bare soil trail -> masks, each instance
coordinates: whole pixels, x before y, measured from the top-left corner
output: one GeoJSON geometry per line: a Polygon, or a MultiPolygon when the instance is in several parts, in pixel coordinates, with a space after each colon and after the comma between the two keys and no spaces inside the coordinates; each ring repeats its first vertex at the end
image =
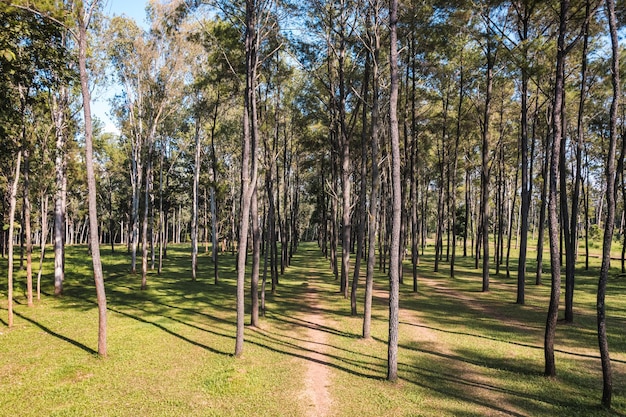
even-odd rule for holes
{"type": "Polygon", "coordinates": [[[332,401],[329,389],[330,381],[330,370],[327,362],[328,358],[325,355],[328,333],[322,329],[325,323],[324,315],[316,313],[319,301],[319,296],[316,288],[311,288],[304,301],[309,307],[308,311],[301,317],[303,323],[306,323],[306,342],[303,343],[303,347],[309,352],[309,360],[306,365],[304,390],[301,395],[306,407],[306,415],[310,417],[326,417],[332,415],[332,401]]]}

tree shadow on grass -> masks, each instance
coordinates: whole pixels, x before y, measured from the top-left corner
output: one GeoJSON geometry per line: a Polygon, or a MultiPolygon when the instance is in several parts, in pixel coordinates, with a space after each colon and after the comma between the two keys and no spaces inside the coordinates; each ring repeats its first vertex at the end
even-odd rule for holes
{"type": "MultiPolygon", "coordinates": [[[[505,343],[517,346],[543,351],[544,347],[539,345],[535,345],[527,343],[517,342],[513,340],[506,340],[499,338],[493,337],[467,332],[454,331],[427,325],[404,322],[400,322],[400,324],[441,332],[449,334],[474,337],[497,342],[505,343]]],[[[577,357],[598,360],[600,360],[600,356],[588,354],[572,352],[561,349],[555,349],[556,352],[577,357]]],[[[612,358],[610,362],[626,364],[626,361],[618,359],[612,358]]]]}
{"type": "MultiPolygon", "coordinates": [[[[213,353],[223,355],[230,355],[226,352],[224,352],[211,347],[191,339],[178,333],[173,331],[162,325],[122,311],[111,308],[108,308],[108,310],[118,314],[132,319],[143,323],[151,325],[166,333],[192,345],[196,346],[213,353]]],[[[229,337],[224,335],[205,329],[194,326],[200,330],[224,337],[229,337]]],[[[178,321],[186,325],[190,325],[184,322],[166,317],[174,321],[178,321]]]]}
{"type": "MultiPolygon", "coordinates": [[[[322,325],[296,317],[290,316],[285,313],[269,311],[266,316],[271,318],[276,321],[301,327],[325,332],[332,335],[353,339],[360,339],[359,335],[352,333],[346,332],[324,325],[322,325]]],[[[322,309],[311,307],[306,310],[315,313],[320,314],[322,309]]]]}
{"type": "Polygon", "coordinates": [[[77,341],[60,334],[47,327],[36,321],[24,315],[17,312],[14,312],[15,315],[39,328],[48,334],[68,343],[81,349],[85,351],[90,354],[96,355],[97,351],[77,341]]]}
{"type": "Polygon", "coordinates": [[[258,333],[267,340],[264,342],[255,340],[247,339],[246,342],[247,343],[263,348],[273,352],[282,354],[310,362],[314,362],[342,372],[344,372],[355,376],[373,380],[385,380],[382,377],[362,372],[357,371],[346,366],[343,366],[338,363],[346,363],[361,367],[360,365],[370,363],[363,361],[355,361],[348,358],[323,352],[319,352],[313,349],[308,349],[296,344],[280,340],[266,333],[258,333]],[[327,360],[318,359],[308,356],[307,353],[317,353],[329,359],[327,360]],[[282,349],[273,345],[283,346],[282,349]],[[294,351],[288,350],[293,349],[294,351]]]}

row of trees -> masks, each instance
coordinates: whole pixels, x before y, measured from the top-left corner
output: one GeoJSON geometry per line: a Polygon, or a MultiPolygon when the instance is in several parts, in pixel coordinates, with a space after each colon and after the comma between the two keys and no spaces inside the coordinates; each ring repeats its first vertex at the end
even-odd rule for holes
{"type": "MultiPolygon", "coordinates": [[[[305,4],[248,0],[244,2],[150,2],[147,29],[128,18],[102,16],[99,3],[44,2],[33,8],[26,2],[0,8],[4,31],[0,38],[1,82],[8,98],[0,108],[4,197],[3,254],[8,251],[10,301],[14,242],[22,245],[30,283],[33,242],[45,243],[49,234],[55,250],[55,294],[63,292],[63,244],[89,240],[96,267],[98,243],[127,244],[133,274],[141,257],[141,288],[146,288],[149,268],[160,270],[170,242],[191,241],[191,278],[197,278],[197,258],[202,240],[211,254],[217,284],[219,250],[238,250],[236,356],[243,352],[245,265],[251,262],[252,326],[263,311],[267,278],[273,292],[301,238],[316,238],[355,316],[362,260],[366,265],[363,337],[370,337],[372,287],[376,261],[390,276],[389,380],[397,379],[397,317],[399,286],[403,281],[403,260],[411,266],[412,289],[418,291],[418,266],[427,242],[435,243],[435,271],[445,262],[453,278],[457,256],[473,256],[482,273],[482,291],[488,291],[492,271],[510,276],[511,247],[517,246],[517,303],[525,303],[529,239],[537,242],[536,285],[542,282],[545,233],[548,225],[552,291],[545,336],[546,375],[555,376],[554,341],[560,300],[561,258],[565,260],[565,320],[573,321],[575,265],[582,237],[588,266],[590,239],[603,228],[603,263],[598,295],[598,329],[605,380],[604,404],[610,406],[610,364],[606,340],[604,298],[616,213],[623,213],[618,234],[625,237],[624,116],[617,35],[624,22],[612,0],[446,2],[312,1],[305,4]],[[110,84],[120,89],[111,104],[120,134],[104,133],[98,124],[92,129],[89,108],[89,87],[110,84]],[[81,175],[89,166],[92,141],[96,175],[92,180],[81,175]],[[14,237],[15,213],[21,226],[14,237]]],[[[104,306],[103,288],[98,287],[99,299],[104,306]]]]}

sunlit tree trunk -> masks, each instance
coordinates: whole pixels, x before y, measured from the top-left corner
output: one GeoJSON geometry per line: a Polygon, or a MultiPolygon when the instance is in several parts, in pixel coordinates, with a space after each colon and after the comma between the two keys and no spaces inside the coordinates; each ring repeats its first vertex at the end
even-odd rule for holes
{"type": "Polygon", "coordinates": [[[236,327],[235,356],[239,357],[243,354],[244,332],[245,299],[244,284],[246,259],[248,244],[248,237],[250,222],[251,204],[256,182],[255,160],[257,156],[251,151],[256,148],[253,142],[258,138],[253,137],[257,126],[253,126],[257,119],[255,114],[256,108],[253,103],[256,99],[256,71],[258,58],[257,53],[257,13],[255,0],[246,0],[246,29],[245,38],[246,60],[246,85],[244,99],[243,130],[241,181],[241,212],[239,232],[239,239],[237,261],[237,279],[236,302],[237,309],[236,327]]]}
{"type": "Polygon", "coordinates": [[[85,157],[87,176],[89,217],[91,252],[99,319],[98,334],[98,355],[107,356],[107,312],[104,282],[100,255],[98,225],[97,200],[97,193],[94,169],[92,135],[91,102],[86,64],[87,58],[87,28],[97,1],[93,0],[88,10],[83,10],[83,4],[78,5],[78,16],[79,34],[78,38],[79,52],[79,70],[82,96],[83,100],[83,114],[85,126],[85,157]]]}
{"type": "Polygon", "coordinates": [[[66,160],[66,109],[68,105],[68,92],[66,86],[60,86],[58,94],[52,95],[53,111],[52,109],[53,120],[55,127],[55,137],[56,141],[55,146],[55,187],[56,185],[54,212],[54,227],[53,231],[54,245],[54,294],[59,295],[63,293],[64,270],[65,218],[67,187],[66,160]]]}
{"type": "Polygon", "coordinates": [[[380,184],[379,165],[379,133],[380,129],[379,88],[379,66],[380,36],[379,11],[380,5],[378,1],[374,1],[370,9],[373,10],[372,16],[368,16],[368,27],[370,19],[374,19],[373,24],[368,29],[368,38],[372,60],[372,105],[371,128],[371,155],[372,169],[371,173],[372,181],[368,218],[369,226],[367,240],[367,259],[366,282],[364,303],[363,338],[367,339],[371,338],[371,325],[373,280],[376,257],[376,238],[378,230],[378,211],[380,184]]]}
{"type": "Polygon", "coordinates": [[[550,156],[548,216],[550,244],[551,272],[551,293],[544,340],[545,375],[551,377],[556,376],[556,370],[554,352],[554,345],[558,313],[561,285],[561,260],[558,203],[559,168],[561,145],[563,134],[563,127],[562,122],[564,102],[565,48],[565,39],[567,28],[567,16],[569,8],[569,0],[560,0],[560,14],[557,47],[557,58],[556,67],[553,112],[552,119],[553,133],[552,150],[550,156]]]}
{"type": "MultiPolygon", "coordinates": [[[[612,52],[611,72],[612,80],[612,90],[613,94],[610,111],[609,128],[609,141],[606,170],[607,188],[606,192],[607,204],[607,215],[605,226],[603,242],[602,261],[597,296],[597,316],[598,338],[602,365],[603,383],[602,405],[607,408],[611,408],[612,394],[612,373],[606,329],[606,308],[605,303],[606,289],[610,265],[610,253],[614,227],[616,198],[616,181],[615,160],[617,136],[618,110],[620,95],[619,48],[615,4],[614,0],[606,0],[606,6],[609,24],[612,52]]],[[[622,151],[626,148],[622,145],[622,151]]]]}
{"type": "MultiPolygon", "coordinates": [[[[520,128],[521,184],[521,202],[520,217],[521,227],[518,265],[517,286],[517,295],[516,304],[525,304],[525,284],[529,212],[531,192],[530,193],[531,182],[528,172],[529,168],[528,149],[528,94],[529,76],[528,71],[525,67],[528,60],[528,48],[524,45],[523,52],[523,67],[521,73],[521,113],[520,128]]],[[[528,39],[529,26],[529,22],[534,3],[520,2],[516,7],[518,22],[518,32],[520,36],[520,40],[525,43],[528,39]]]]}
{"type": "Polygon", "coordinates": [[[391,79],[390,98],[390,128],[392,175],[392,224],[389,278],[390,285],[389,300],[389,327],[387,380],[396,381],[398,377],[398,341],[399,307],[400,240],[401,218],[401,186],[399,133],[397,112],[398,94],[398,67],[397,34],[398,12],[398,0],[390,0],[390,75],[391,79]]]}
{"type": "Polygon", "coordinates": [[[14,320],[13,303],[13,280],[14,258],[13,249],[14,251],[14,225],[15,213],[17,202],[17,194],[22,156],[22,151],[20,150],[17,155],[15,171],[12,185],[10,189],[9,214],[8,245],[8,277],[7,292],[8,302],[7,306],[8,314],[8,319],[7,324],[9,328],[13,327],[14,320]]]}
{"type": "MultiPolygon", "coordinates": [[[[367,118],[368,106],[364,105],[362,111],[361,159],[360,183],[358,216],[359,220],[357,234],[357,244],[354,268],[350,295],[351,315],[357,316],[357,291],[361,265],[364,251],[365,236],[365,225],[367,220],[366,205],[367,159],[366,145],[367,133],[367,118]]],[[[366,55],[365,69],[363,77],[362,99],[367,104],[368,96],[370,69],[370,56],[366,55]]]]}
{"type": "Polygon", "coordinates": [[[41,236],[40,255],[36,286],[37,300],[40,300],[41,290],[41,279],[43,268],[43,263],[45,256],[45,249],[47,237],[48,229],[48,207],[49,197],[47,193],[44,196],[42,192],[40,201],[41,207],[41,236]]]}

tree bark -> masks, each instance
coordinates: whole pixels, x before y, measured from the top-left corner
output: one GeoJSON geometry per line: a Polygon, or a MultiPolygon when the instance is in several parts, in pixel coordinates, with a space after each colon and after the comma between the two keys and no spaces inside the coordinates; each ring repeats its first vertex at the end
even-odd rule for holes
{"type": "Polygon", "coordinates": [[[613,234],[615,215],[616,185],[615,157],[616,151],[618,114],[618,107],[620,95],[619,50],[615,4],[614,0],[606,0],[606,6],[608,17],[612,51],[611,73],[613,94],[610,111],[609,128],[609,142],[606,171],[607,187],[606,191],[607,207],[607,217],[605,225],[601,266],[597,297],[597,317],[598,339],[602,365],[603,383],[602,405],[607,408],[611,408],[612,392],[612,373],[606,329],[606,308],[605,303],[606,289],[610,265],[610,253],[613,234]]]}
{"type": "MultiPolygon", "coordinates": [[[[528,221],[531,195],[530,191],[531,183],[529,175],[528,142],[528,94],[529,76],[528,71],[525,66],[528,61],[528,49],[525,45],[523,49],[523,67],[521,73],[522,78],[521,83],[521,117],[520,124],[521,128],[520,137],[521,175],[521,200],[520,217],[521,227],[518,265],[517,286],[517,296],[516,303],[522,305],[525,303],[525,283],[527,250],[528,230],[528,221]]],[[[533,11],[533,3],[520,2],[523,6],[523,10],[516,8],[519,22],[521,26],[518,30],[521,42],[525,43],[528,40],[529,24],[530,17],[533,11]]]]}
{"type": "Polygon", "coordinates": [[[191,266],[192,280],[195,281],[197,277],[198,259],[198,218],[199,196],[199,188],[201,164],[200,157],[201,152],[200,135],[200,125],[199,116],[196,116],[195,125],[195,141],[194,164],[192,199],[191,240],[191,266]]]}
{"type": "Polygon", "coordinates": [[[68,104],[68,92],[66,86],[61,86],[58,95],[53,95],[53,119],[55,127],[55,175],[56,187],[54,213],[54,294],[58,296],[63,293],[64,270],[64,257],[65,235],[64,233],[66,218],[67,175],[66,170],[67,165],[66,150],[66,112],[68,104]]]}
{"type": "Polygon", "coordinates": [[[557,45],[557,55],[552,123],[553,127],[553,136],[552,149],[550,162],[548,216],[549,226],[551,271],[551,293],[544,340],[545,376],[556,377],[556,370],[554,352],[554,346],[561,286],[561,262],[558,203],[559,166],[560,160],[561,143],[563,135],[562,126],[562,116],[564,98],[565,50],[565,39],[567,28],[567,16],[569,8],[569,0],[561,0],[559,26],[557,45]]]}
{"type": "Polygon", "coordinates": [[[379,163],[379,134],[380,128],[379,123],[380,119],[379,98],[379,60],[380,44],[378,2],[377,0],[373,9],[373,28],[370,28],[368,36],[372,58],[372,105],[371,128],[371,155],[372,169],[371,173],[372,181],[368,218],[369,224],[367,242],[367,259],[366,280],[364,304],[363,339],[371,339],[371,322],[372,306],[373,278],[376,259],[376,238],[378,230],[378,211],[380,184],[379,163]]]}
{"type": "Polygon", "coordinates": [[[487,61],[486,85],[485,100],[483,112],[483,122],[481,153],[481,223],[481,231],[483,252],[482,267],[482,291],[485,292],[489,291],[489,270],[490,264],[489,251],[489,161],[490,124],[491,112],[491,105],[493,82],[494,53],[492,46],[490,23],[486,23],[486,27],[488,34],[486,55],[487,61]]]}
{"type": "Polygon", "coordinates": [[[43,263],[45,256],[45,249],[47,237],[48,229],[48,224],[47,220],[48,212],[48,204],[49,198],[47,194],[44,196],[42,192],[41,201],[41,232],[42,230],[41,240],[39,266],[37,277],[36,288],[37,296],[37,300],[40,300],[41,290],[41,279],[43,268],[43,263]]]}
{"type": "Polygon", "coordinates": [[[401,186],[399,133],[397,112],[398,94],[398,67],[397,34],[398,12],[398,0],[390,0],[390,75],[391,79],[390,98],[390,127],[392,174],[392,224],[389,277],[390,286],[389,299],[389,327],[387,380],[392,381],[398,380],[398,342],[399,308],[400,240],[401,218],[401,186]]]}
{"type": "Polygon", "coordinates": [[[100,256],[97,207],[97,194],[93,158],[92,122],[90,105],[91,103],[86,64],[87,58],[87,29],[92,13],[97,1],[93,0],[89,10],[84,10],[81,2],[78,11],[79,35],[78,39],[79,49],[79,70],[83,103],[83,114],[85,126],[85,156],[87,176],[90,237],[92,260],[99,319],[98,334],[98,355],[105,357],[107,353],[107,311],[104,281],[100,256]]]}
{"type": "Polygon", "coordinates": [[[29,195],[30,193],[30,178],[29,174],[30,168],[30,152],[26,147],[23,153],[24,157],[23,192],[23,201],[24,223],[25,227],[24,234],[26,257],[26,268],[27,290],[27,305],[31,308],[33,305],[33,287],[32,264],[32,252],[33,246],[31,228],[31,207],[29,195]]]}
{"type": "Polygon", "coordinates": [[[251,205],[256,183],[256,166],[255,161],[256,157],[252,151],[256,146],[254,145],[256,129],[256,117],[254,113],[257,107],[253,104],[256,99],[256,71],[258,58],[257,53],[257,17],[256,2],[252,0],[246,0],[246,26],[245,39],[246,61],[246,85],[244,99],[242,157],[241,178],[241,214],[239,232],[239,239],[237,259],[236,326],[235,357],[240,357],[243,353],[244,336],[245,294],[244,290],[246,261],[250,221],[251,205]]]}
{"type": "Polygon", "coordinates": [[[7,324],[9,328],[13,327],[14,318],[13,305],[13,279],[14,257],[13,251],[14,247],[14,225],[15,213],[17,202],[17,194],[22,156],[22,151],[20,150],[17,155],[15,171],[13,182],[10,188],[9,228],[8,231],[8,277],[7,292],[8,302],[7,306],[8,314],[8,319],[7,324]]]}
{"type": "MultiPolygon", "coordinates": [[[[357,234],[357,245],[350,297],[351,309],[351,316],[357,316],[357,292],[361,263],[364,251],[364,243],[365,225],[367,221],[366,206],[366,190],[367,168],[367,154],[366,150],[367,128],[367,105],[364,105],[362,111],[361,159],[359,203],[359,208],[358,212],[359,220],[357,234]]],[[[367,103],[368,97],[370,70],[370,57],[368,54],[366,58],[362,94],[363,101],[367,103]]]]}

